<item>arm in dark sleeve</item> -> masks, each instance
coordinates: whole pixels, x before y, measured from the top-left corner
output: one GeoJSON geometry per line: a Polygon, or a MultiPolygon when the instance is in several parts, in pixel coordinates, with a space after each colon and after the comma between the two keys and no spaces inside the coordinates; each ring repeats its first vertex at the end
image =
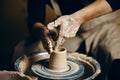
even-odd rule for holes
{"type": "Polygon", "coordinates": [[[120,0],[107,0],[107,1],[110,5],[113,11],[118,10],[116,9],[120,9],[120,0]]]}
{"type": "Polygon", "coordinates": [[[28,23],[27,24],[29,25],[27,25],[31,36],[34,37],[35,35],[34,31],[34,27],[33,26],[35,22],[39,22],[43,24],[45,23],[45,15],[46,11],[45,13],[46,6],[46,2],[45,1],[47,0],[28,0],[27,4],[28,16],[28,23]]]}

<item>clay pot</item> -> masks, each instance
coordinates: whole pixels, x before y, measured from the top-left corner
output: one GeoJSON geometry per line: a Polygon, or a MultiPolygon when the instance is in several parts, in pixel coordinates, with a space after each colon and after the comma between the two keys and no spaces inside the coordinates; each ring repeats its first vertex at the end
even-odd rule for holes
{"type": "Polygon", "coordinates": [[[49,69],[52,70],[56,72],[64,72],[68,70],[69,68],[67,64],[67,50],[65,48],[61,47],[62,48],[59,48],[51,53],[49,63],[49,69]]]}

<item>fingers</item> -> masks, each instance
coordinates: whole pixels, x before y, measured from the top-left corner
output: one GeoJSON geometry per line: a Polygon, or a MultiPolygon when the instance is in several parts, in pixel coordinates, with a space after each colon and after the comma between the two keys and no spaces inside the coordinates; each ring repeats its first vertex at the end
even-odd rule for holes
{"type": "Polygon", "coordinates": [[[0,71],[0,80],[33,80],[31,77],[19,72],[13,71],[0,71]]]}
{"type": "Polygon", "coordinates": [[[36,28],[40,28],[42,29],[46,26],[42,24],[43,23],[37,22],[33,25],[35,29],[36,28]]]}
{"type": "Polygon", "coordinates": [[[57,41],[56,42],[54,50],[56,50],[61,46],[62,46],[65,41],[65,37],[61,36],[59,36],[57,41]]]}
{"type": "MultiPolygon", "coordinates": [[[[35,41],[42,41],[43,46],[46,51],[48,51],[48,53],[52,52],[52,45],[51,41],[50,32],[47,28],[46,26],[39,22],[37,22],[33,25],[34,37],[33,39],[35,39],[35,41]]],[[[37,42],[37,44],[38,44],[38,43],[37,42]]]]}
{"type": "Polygon", "coordinates": [[[35,41],[40,40],[42,36],[44,27],[45,27],[42,23],[38,22],[37,22],[33,25],[32,30],[33,31],[30,31],[32,39],[35,41]]]}
{"type": "Polygon", "coordinates": [[[57,41],[58,37],[58,31],[54,32],[49,31],[51,32],[49,33],[53,41],[57,41]]]}
{"type": "Polygon", "coordinates": [[[55,27],[55,23],[53,22],[52,22],[48,24],[47,27],[50,31],[54,31],[56,26],[55,27]]]}
{"type": "Polygon", "coordinates": [[[48,51],[46,52],[50,53],[54,50],[53,49],[52,43],[49,36],[47,36],[42,39],[43,47],[48,51]]]}
{"type": "Polygon", "coordinates": [[[47,27],[49,30],[51,36],[54,42],[55,41],[56,41],[58,37],[59,27],[57,27],[61,24],[56,22],[52,22],[48,24],[47,27]]]}
{"type": "Polygon", "coordinates": [[[21,75],[21,73],[13,71],[0,71],[0,76],[7,75],[21,75]]]}
{"type": "MultiPolygon", "coordinates": [[[[59,30],[57,34],[58,35],[54,34],[59,37],[56,37],[55,42],[56,40],[55,48],[53,49],[59,48],[59,46],[61,46],[64,42],[66,37],[67,38],[75,37],[76,34],[79,28],[79,24],[75,21],[75,19],[68,15],[64,15],[66,16],[62,16],[60,17],[56,20],[55,21],[48,24],[47,27],[51,32],[57,32],[57,28],[59,28],[59,30]]],[[[54,37],[53,38],[54,40],[54,37]]]]}

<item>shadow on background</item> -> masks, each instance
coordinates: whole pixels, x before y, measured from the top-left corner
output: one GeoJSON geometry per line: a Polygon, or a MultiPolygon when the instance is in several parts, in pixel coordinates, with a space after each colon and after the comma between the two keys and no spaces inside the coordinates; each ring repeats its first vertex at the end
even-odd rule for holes
{"type": "Polygon", "coordinates": [[[26,25],[26,20],[27,14],[25,10],[26,0],[1,0],[0,3],[0,70],[7,70],[5,69],[9,70],[10,69],[12,65],[11,65],[12,63],[11,62],[13,54],[13,51],[15,46],[19,41],[24,39],[28,34],[27,28],[26,25]]]}
{"type": "MultiPolygon", "coordinates": [[[[27,0],[0,0],[0,70],[11,70],[12,67],[13,69],[13,64],[11,63],[13,54],[14,54],[14,48],[20,41],[25,39],[29,34],[27,27],[27,12],[26,8],[27,0]]],[[[46,24],[52,20],[56,18],[56,16],[52,9],[47,5],[46,14],[47,12],[46,17],[46,24]]]]}

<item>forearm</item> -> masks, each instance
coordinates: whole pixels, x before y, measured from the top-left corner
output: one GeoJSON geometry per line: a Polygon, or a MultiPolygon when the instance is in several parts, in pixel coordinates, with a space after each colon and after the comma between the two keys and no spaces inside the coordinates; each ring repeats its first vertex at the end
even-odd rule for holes
{"type": "Polygon", "coordinates": [[[79,23],[82,23],[94,18],[98,17],[107,13],[111,12],[112,10],[112,9],[106,0],[96,0],[96,1],[92,3],[84,8],[76,12],[71,15],[74,19],[77,19],[75,20],[79,23]]]}

